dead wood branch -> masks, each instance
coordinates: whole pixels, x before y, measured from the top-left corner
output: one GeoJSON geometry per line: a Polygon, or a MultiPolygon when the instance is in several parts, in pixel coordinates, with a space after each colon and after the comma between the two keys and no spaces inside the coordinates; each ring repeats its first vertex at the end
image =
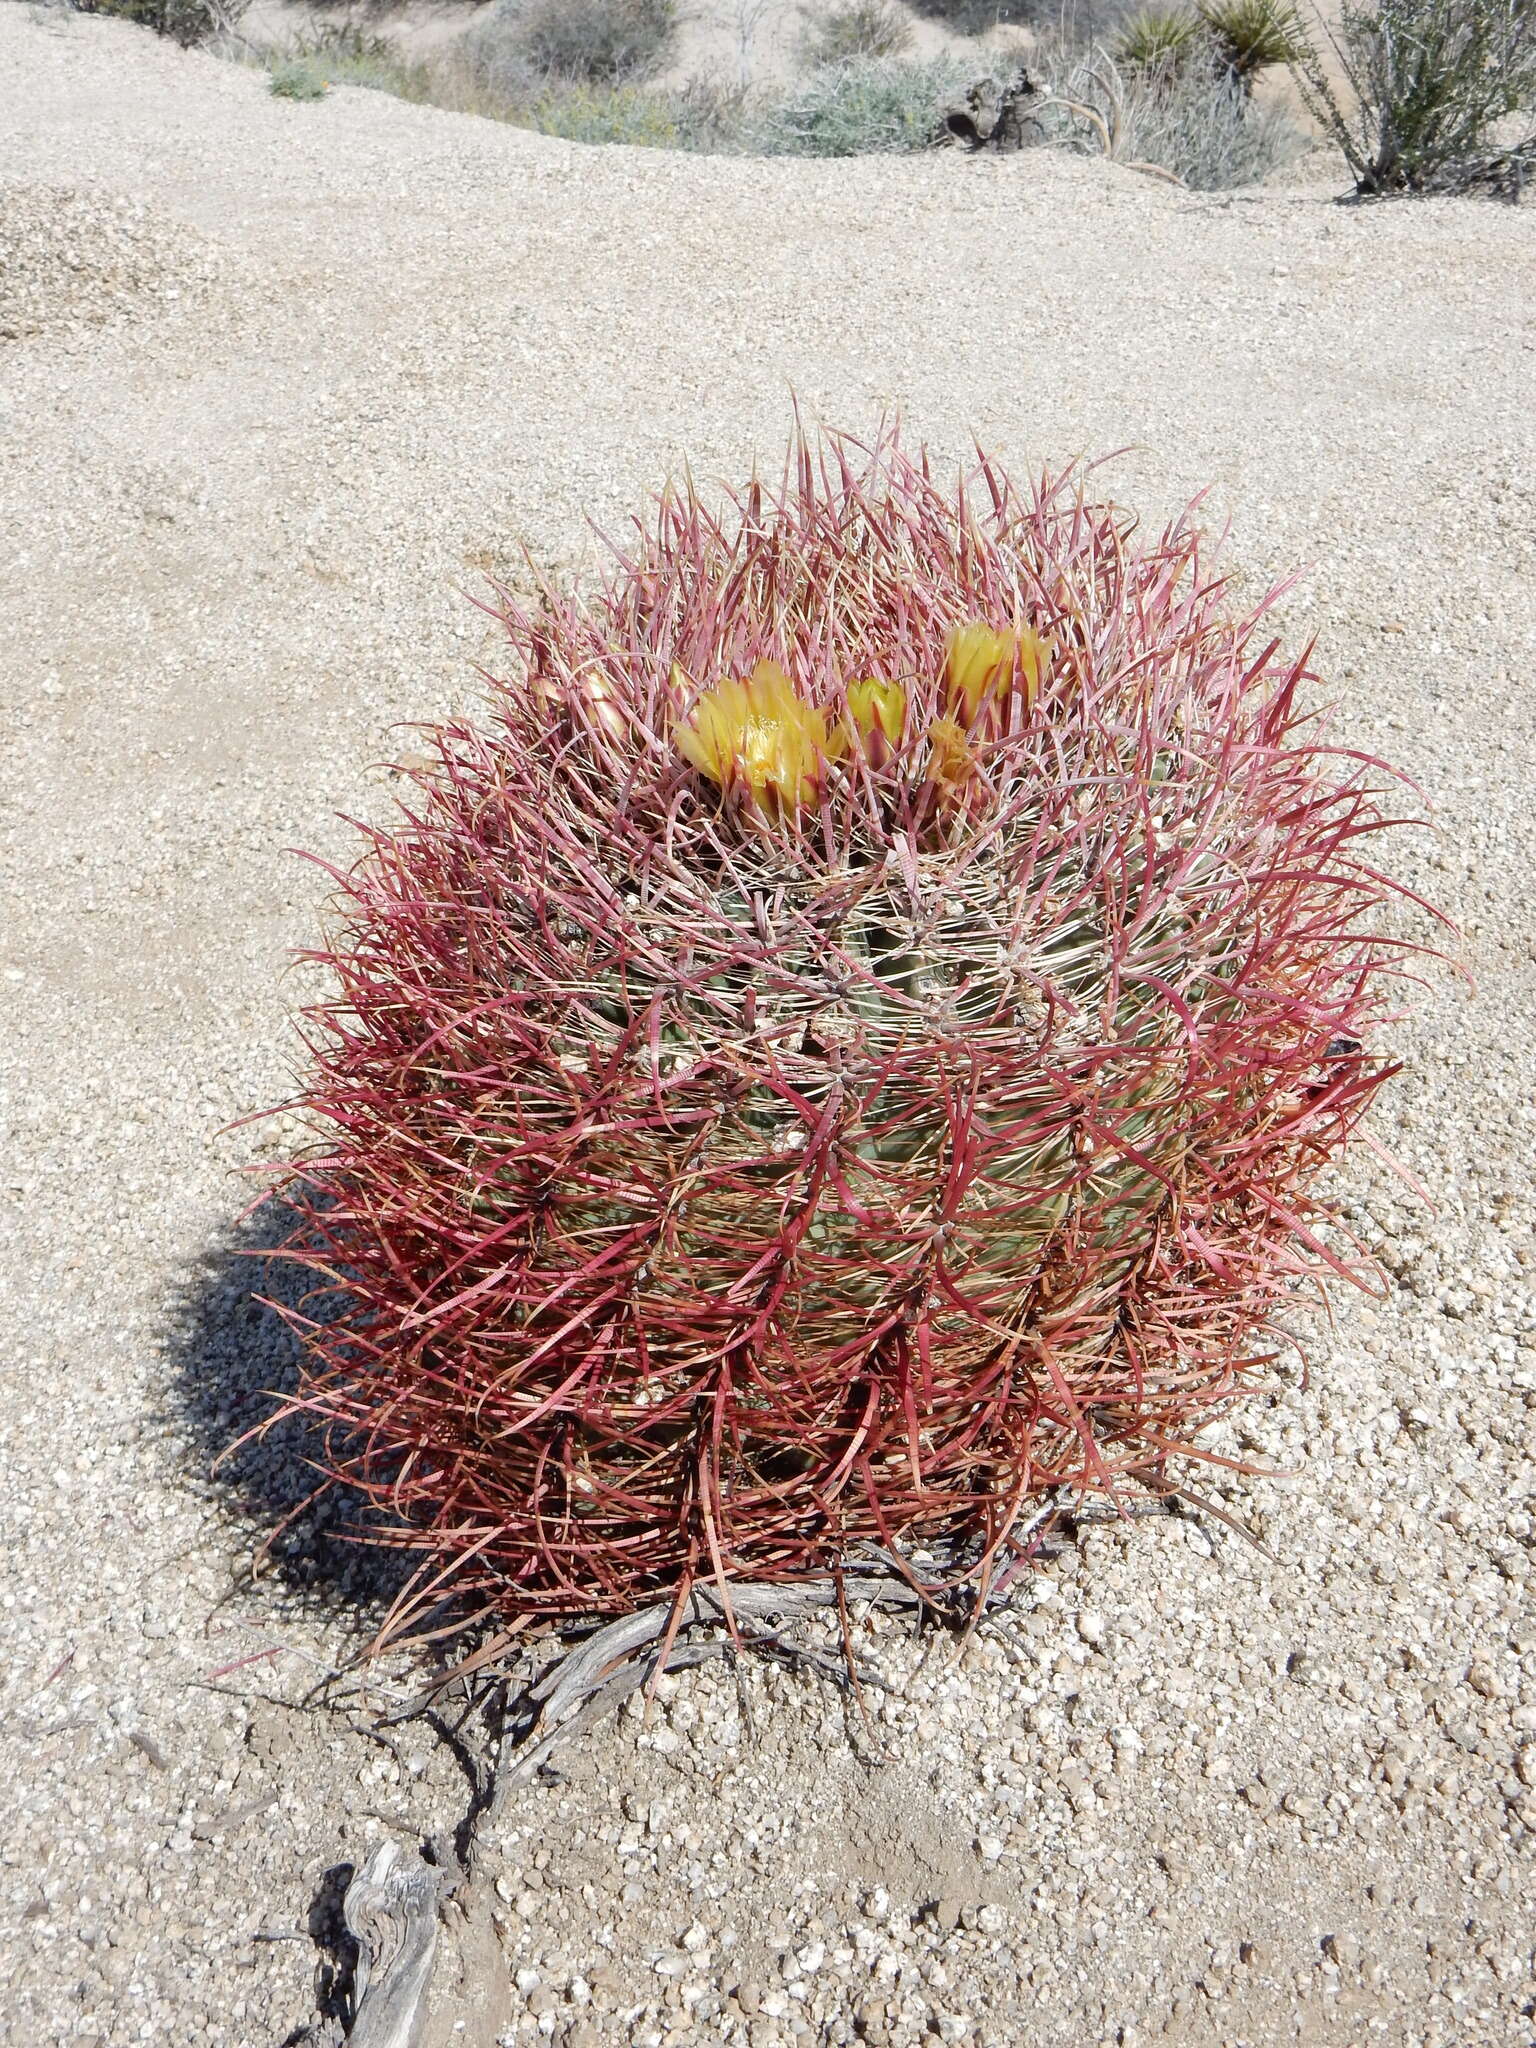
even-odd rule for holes
{"type": "Polygon", "coordinates": [[[438,1938],[440,1886],[437,1872],[393,1841],[387,1840],[377,1846],[349,1883],[343,1906],[344,1920],[359,1949],[355,1975],[355,2014],[348,2037],[354,2048],[422,2048],[427,2020],[427,1995],[438,1938]]]}

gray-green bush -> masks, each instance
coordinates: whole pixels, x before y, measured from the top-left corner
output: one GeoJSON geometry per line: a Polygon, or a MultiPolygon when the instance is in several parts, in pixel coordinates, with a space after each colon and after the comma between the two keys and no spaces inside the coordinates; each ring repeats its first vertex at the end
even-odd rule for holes
{"type": "Polygon", "coordinates": [[[905,54],[912,42],[911,22],[887,0],[847,0],[842,4],[807,15],[801,39],[801,57],[812,66],[843,62],[856,57],[896,57],[905,54]]]}
{"type": "Polygon", "coordinates": [[[169,37],[185,48],[207,41],[233,30],[250,0],[71,0],[77,11],[98,13],[128,20],[169,37]]]}
{"type": "Polygon", "coordinates": [[[313,58],[295,57],[273,65],[269,75],[269,89],[275,97],[296,101],[313,101],[324,97],[329,81],[313,58]]]}
{"type": "Polygon", "coordinates": [[[1137,159],[1168,170],[1193,189],[1219,190],[1256,184],[1296,157],[1305,145],[1303,137],[1278,105],[1255,106],[1240,79],[1216,68],[1208,71],[1179,67],[1167,81],[1142,81],[1130,96],[1128,148],[1137,159]]]}
{"type": "Polygon", "coordinates": [[[466,45],[477,68],[488,78],[512,87],[540,77],[575,80],[595,86],[635,84],[654,75],[668,64],[675,47],[680,17],[679,0],[500,0],[493,12],[472,31],[466,45]]]}
{"type": "Polygon", "coordinates": [[[1315,45],[1292,65],[1304,101],[1346,159],[1360,195],[1493,189],[1515,198],[1536,172],[1536,0],[1379,0],[1372,6],[1345,5],[1336,31],[1325,30],[1348,85],[1344,97],[1337,94],[1315,45]],[[1526,116],[1523,134],[1500,140],[1499,125],[1514,115],[1526,116]]]}
{"type": "Polygon", "coordinates": [[[956,33],[964,35],[981,35],[998,24],[1023,21],[1041,6],[1041,0],[911,0],[914,10],[924,17],[941,23],[956,33]]]}
{"type": "Polygon", "coordinates": [[[927,60],[856,58],[818,69],[764,111],[759,125],[757,142],[765,153],[828,157],[915,151],[931,144],[942,134],[942,107],[971,80],[975,62],[949,55],[927,60]]]}
{"type": "Polygon", "coordinates": [[[1278,106],[1255,106],[1244,84],[1223,65],[1216,45],[1195,45],[1161,67],[1122,68],[1107,50],[1046,45],[1038,54],[1050,101],[1035,117],[1043,138],[1142,168],[1161,170],[1194,189],[1223,189],[1257,183],[1299,153],[1304,139],[1278,106]]]}
{"type": "Polygon", "coordinates": [[[275,94],[292,98],[316,97],[325,84],[371,88],[406,100],[501,121],[576,142],[722,152],[753,147],[745,96],[737,90],[697,79],[675,89],[643,84],[604,84],[508,68],[498,75],[454,50],[410,57],[388,38],[350,23],[334,23],[308,30],[274,47],[232,38],[225,53],[267,70],[275,94]]]}

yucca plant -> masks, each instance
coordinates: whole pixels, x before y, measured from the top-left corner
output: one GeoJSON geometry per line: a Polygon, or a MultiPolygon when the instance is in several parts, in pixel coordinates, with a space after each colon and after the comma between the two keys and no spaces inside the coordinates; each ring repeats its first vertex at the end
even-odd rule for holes
{"type": "Polygon", "coordinates": [[[695,1584],[791,1581],[926,1544],[985,1582],[1041,1504],[1172,1489],[1169,1467],[1264,1366],[1268,1327],[1305,1276],[1355,1271],[1315,1183],[1390,1068],[1365,1048],[1401,947],[1377,929],[1382,774],[1324,737],[1307,653],[1283,654],[1260,605],[1237,611],[1187,522],[1149,540],[1072,476],[1021,494],[990,459],[955,491],[891,439],[799,446],[778,490],[754,482],[720,511],[671,489],[595,597],[498,595],[506,664],[481,718],[436,729],[401,821],[369,830],[320,960],[335,989],[310,1013],[304,1108],[325,1136],[284,1180],[301,1219],[289,1251],[315,1271],[299,1407],[328,1428],[330,1472],[374,1499],[425,1557],[423,1602],[456,1590],[516,1613],[620,1612],[695,1584]]]}
{"type": "Polygon", "coordinates": [[[1113,38],[1111,49],[1116,62],[1137,73],[1165,73],[1184,62],[1203,42],[1202,18],[1188,6],[1145,5],[1127,18],[1113,38]]]}
{"type": "Polygon", "coordinates": [[[1195,61],[1203,62],[1222,78],[1236,83],[1247,96],[1260,69],[1298,62],[1308,46],[1298,11],[1286,0],[1198,0],[1194,7],[1146,5],[1127,19],[1112,42],[1112,54],[1121,65],[1139,74],[1167,77],[1195,61]]]}
{"type": "Polygon", "coordinates": [[[1306,32],[1297,8],[1285,0],[1204,0],[1199,9],[1200,19],[1217,44],[1222,61],[1232,77],[1249,90],[1259,70],[1298,62],[1308,47],[1306,32]]]}

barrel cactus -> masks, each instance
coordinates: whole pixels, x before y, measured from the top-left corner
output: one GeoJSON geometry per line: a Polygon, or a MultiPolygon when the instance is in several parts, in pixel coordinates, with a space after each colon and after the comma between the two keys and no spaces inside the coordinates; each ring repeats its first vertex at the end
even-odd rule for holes
{"type": "Polygon", "coordinates": [[[953,489],[888,439],[799,446],[777,490],[753,483],[718,510],[671,490],[595,596],[497,594],[506,663],[479,718],[438,728],[400,821],[369,833],[324,952],[334,993],[309,1014],[304,1108],[324,1135],[286,1182],[298,1219],[289,1252],[314,1269],[298,1405],[325,1423],[331,1470],[388,1509],[400,1542],[423,1549],[430,1582],[520,1613],[618,1612],[699,1579],[783,1581],[924,1544],[985,1577],[1039,1504],[1155,1486],[1263,1365],[1275,1316],[1306,1276],[1348,1270],[1316,1181],[1389,1069],[1366,1049],[1396,957],[1377,913],[1390,890],[1365,848],[1384,820],[1373,766],[1328,744],[1307,697],[1308,654],[1283,654],[1259,606],[1237,613],[1188,522],[1147,541],[1075,476],[1019,492],[991,460],[953,489]]]}

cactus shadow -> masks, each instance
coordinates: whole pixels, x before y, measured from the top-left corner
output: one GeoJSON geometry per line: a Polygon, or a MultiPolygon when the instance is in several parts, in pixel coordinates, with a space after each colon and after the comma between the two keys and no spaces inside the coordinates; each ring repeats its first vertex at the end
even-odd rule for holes
{"type": "Polygon", "coordinates": [[[379,1542],[390,1522],[362,1496],[346,1488],[322,1488],[323,1433],[303,1416],[286,1416],[252,1435],[299,1382],[300,1346],[275,1304],[297,1308],[314,1289],[313,1276],[281,1254],[295,1219],[290,1207],[274,1196],[234,1226],[186,1267],[171,1306],[166,1340],[169,1419],[188,1447],[195,1482],[248,1541],[249,1558],[292,1590],[324,1606],[353,1609],[360,1625],[378,1620],[411,1577],[416,1560],[379,1542]]]}

